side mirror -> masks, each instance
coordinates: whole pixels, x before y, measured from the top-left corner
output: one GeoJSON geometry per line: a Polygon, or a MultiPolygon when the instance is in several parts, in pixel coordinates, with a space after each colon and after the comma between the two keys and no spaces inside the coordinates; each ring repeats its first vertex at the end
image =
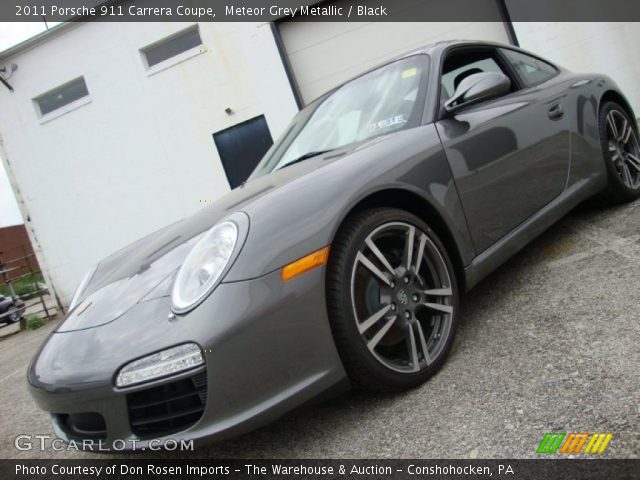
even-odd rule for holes
{"type": "Polygon", "coordinates": [[[511,84],[510,79],[502,73],[492,72],[482,72],[470,75],[461,81],[451,98],[445,102],[444,106],[446,111],[452,113],[477,102],[509,93],[511,84]]]}

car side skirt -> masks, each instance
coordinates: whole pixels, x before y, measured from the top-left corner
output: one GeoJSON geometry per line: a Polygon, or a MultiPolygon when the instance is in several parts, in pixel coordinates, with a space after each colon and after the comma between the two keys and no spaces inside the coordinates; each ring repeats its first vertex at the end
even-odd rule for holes
{"type": "Polygon", "coordinates": [[[547,205],[479,255],[465,269],[466,290],[469,290],[542,233],[583,201],[601,191],[606,186],[606,177],[601,171],[592,176],[578,181],[569,186],[566,190],[547,205]]]}

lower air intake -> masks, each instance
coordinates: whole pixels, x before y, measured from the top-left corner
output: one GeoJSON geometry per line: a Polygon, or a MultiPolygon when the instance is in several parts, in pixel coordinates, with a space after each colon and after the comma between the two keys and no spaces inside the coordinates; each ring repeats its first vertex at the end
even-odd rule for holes
{"type": "Polygon", "coordinates": [[[73,439],[81,439],[100,440],[106,438],[106,426],[104,418],[98,413],[90,412],[85,413],[63,414],[57,414],[58,424],[67,435],[73,439]]]}
{"type": "Polygon", "coordinates": [[[164,436],[184,430],[195,424],[201,417],[205,409],[207,393],[207,383],[206,372],[202,372],[192,376],[147,389],[128,394],[127,401],[131,431],[140,438],[164,436]]]}

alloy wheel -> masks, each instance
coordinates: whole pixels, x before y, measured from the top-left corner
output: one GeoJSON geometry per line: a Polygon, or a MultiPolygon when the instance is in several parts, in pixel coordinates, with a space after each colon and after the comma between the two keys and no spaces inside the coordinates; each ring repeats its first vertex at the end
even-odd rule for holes
{"type": "Polygon", "coordinates": [[[634,127],[624,114],[617,110],[613,109],[607,115],[607,139],[610,158],[614,165],[623,183],[629,188],[636,189],[640,187],[640,148],[634,127]]]}
{"type": "Polygon", "coordinates": [[[453,293],[451,279],[444,259],[427,234],[415,226],[404,222],[390,222],[377,227],[368,235],[357,253],[351,275],[351,295],[353,311],[359,334],[369,350],[378,361],[392,370],[403,373],[419,372],[433,363],[443,351],[451,329],[453,312],[453,293]]]}

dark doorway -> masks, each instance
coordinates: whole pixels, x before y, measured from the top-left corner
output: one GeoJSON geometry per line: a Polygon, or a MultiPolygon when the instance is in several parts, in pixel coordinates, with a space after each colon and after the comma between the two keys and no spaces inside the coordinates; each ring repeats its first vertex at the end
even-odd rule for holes
{"type": "Polygon", "coordinates": [[[272,146],[273,141],[264,116],[264,114],[213,134],[213,138],[223,165],[225,172],[231,188],[235,188],[247,179],[267,151],[272,146]]]}

